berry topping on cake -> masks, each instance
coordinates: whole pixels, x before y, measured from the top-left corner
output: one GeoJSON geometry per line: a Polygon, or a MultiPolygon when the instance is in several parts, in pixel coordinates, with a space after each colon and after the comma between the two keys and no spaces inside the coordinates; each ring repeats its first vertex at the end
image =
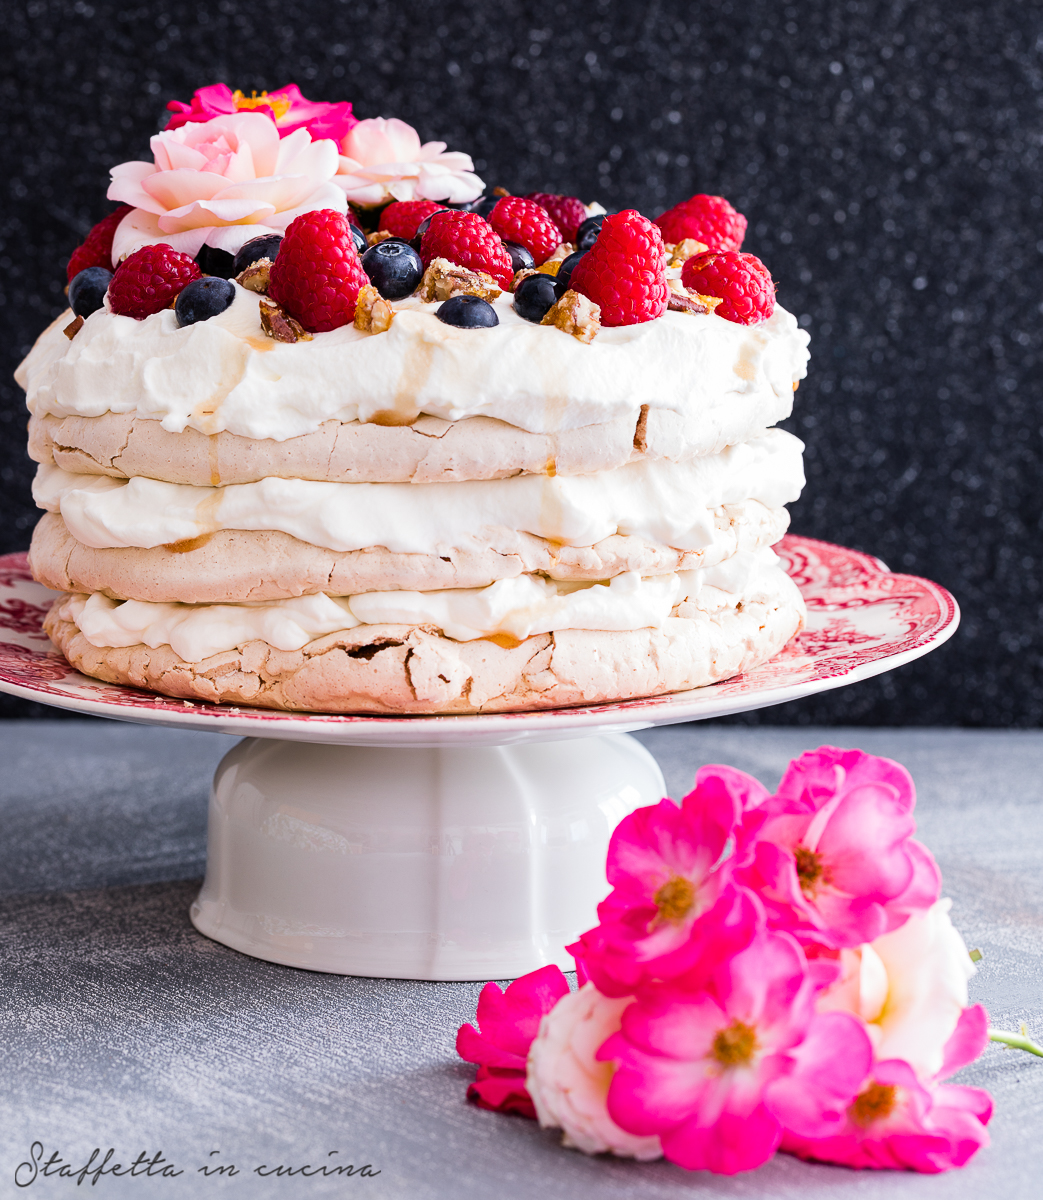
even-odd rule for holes
{"type": "Polygon", "coordinates": [[[563,241],[561,231],[546,209],[532,200],[514,196],[505,196],[495,205],[489,217],[489,222],[502,239],[518,243],[528,250],[537,265],[545,262],[563,241]]]}
{"type": "Polygon", "coordinates": [[[601,307],[601,324],[607,327],[637,324],[652,320],[662,315],[667,306],[669,291],[665,273],[665,253],[659,228],[633,209],[606,216],[596,241],[572,269],[569,286],[601,307]]]}
{"type": "Polygon", "coordinates": [[[501,239],[488,222],[474,213],[448,211],[432,215],[428,229],[423,233],[420,254],[426,267],[436,258],[443,258],[452,263],[489,274],[505,289],[510,287],[514,275],[510,256],[501,239]]]}
{"type": "Polygon", "coordinates": [[[517,284],[514,295],[514,308],[518,315],[527,321],[539,324],[550,308],[557,302],[563,290],[558,284],[555,277],[547,274],[534,273],[517,284]]]}
{"type": "Polygon", "coordinates": [[[464,294],[453,297],[443,303],[436,311],[435,315],[443,322],[449,325],[462,328],[490,328],[498,325],[498,318],[493,306],[478,296],[464,294]]]}
{"type": "Polygon", "coordinates": [[[265,259],[270,263],[274,261],[279,251],[283,236],[279,234],[269,234],[254,238],[244,244],[235,256],[233,267],[235,276],[239,275],[248,268],[265,259]]]}
{"type": "Polygon", "coordinates": [[[572,272],[577,264],[586,252],[578,250],[562,260],[554,277],[563,288],[568,288],[572,272]]]}
{"type": "Polygon", "coordinates": [[[188,284],[178,296],[174,307],[178,325],[182,327],[207,320],[226,310],[235,301],[235,285],[228,280],[216,277],[205,276],[188,284]]]}
{"type": "Polygon", "coordinates": [[[362,265],[372,284],[386,301],[402,299],[412,294],[420,284],[425,269],[418,253],[405,241],[392,237],[369,248],[362,257],[362,265]]]}
{"type": "Polygon", "coordinates": [[[682,269],[681,281],[685,288],[705,296],[721,298],[721,304],[715,308],[717,315],[736,323],[751,325],[764,321],[772,315],[775,305],[775,285],[768,270],[755,255],[735,251],[709,251],[687,260],[682,269]]]}
{"type": "Polygon", "coordinates": [[[504,245],[511,257],[513,270],[517,273],[519,271],[533,269],[536,265],[533,256],[525,247],[516,242],[504,241],[504,245]]]}
{"type": "Polygon", "coordinates": [[[90,267],[112,268],[112,247],[115,230],[126,215],[132,211],[131,206],[123,204],[92,227],[83,243],[72,253],[67,266],[67,281],[71,283],[74,277],[82,271],[90,267]]]}
{"type": "Polygon", "coordinates": [[[274,301],[309,332],[326,332],[352,323],[358,294],[370,281],[361,263],[347,218],[331,208],[304,213],[290,222],[270,274],[269,294],[274,301]]]}
{"type": "Polygon", "coordinates": [[[76,316],[85,318],[102,307],[106,291],[114,273],[101,266],[93,266],[80,271],[70,282],[68,292],[69,305],[76,316]]]}
{"type": "Polygon", "coordinates": [[[198,264],[189,255],[176,251],[166,243],[156,243],[141,248],[127,257],[118,267],[108,288],[110,306],[113,313],[142,320],[171,306],[186,285],[202,276],[198,264]]]}
{"type": "Polygon", "coordinates": [[[565,241],[575,243],[579,226],[587,219],[586,206],[578,198],[569,196],[536,192],[527,194],[526,199],[535,202],[547,211],[559,229],[565,241]]]}
{"type": "Polygon", "coordinates": [[[694,239],[705,244],[710,250],[737,251],[741,247],[748,221],[723,197],[698,194],[662,213],[654,222],[660,227],[665,243],[680,243],[687,239],[694,239]]]}
{"type": "Polygon", "coordinates": [[[370,244],[367,235],[359,225],[355,223],[351,223],[350,219],[353,215],[349,208],[349,230],[354,242],[355,247],[360,256],[364,253],[370,244]]]}
{"type": "Polygon", "coordinates": [[[388,232],[393,236],[409,241],[417,235],[417,228],[421,221],[437,212],[446,211],[446,206],[429,200],[416,200],[412,201],[394,201],[387,206],[381,214],[378,226],[379,230],[388,232]]]}
{"type": "Polygon", "coordinates": [[[578,228],[575,240],[576,249],[580,251],[588,250],[594,243],[597,238],[606,214],[600,213],[585,219],[578,228]]]}

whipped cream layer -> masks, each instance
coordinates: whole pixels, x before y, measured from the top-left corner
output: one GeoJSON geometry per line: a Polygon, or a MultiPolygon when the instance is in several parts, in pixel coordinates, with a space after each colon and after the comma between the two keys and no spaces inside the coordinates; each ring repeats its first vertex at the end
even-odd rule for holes
{"type": "Polygon", "coordinates": [[[157,420],[171,433],[193,428],[205,434],[227,431],[247,438],[283,440],[314,432],[326,420],[405,424],[423,413],[453,421],[485,414],[534,433],[552,433],[637,415],[643,405],[694,415],[710,424],[741,402],[749,412],[749,429],[764,428],[790,415],[794,382],[806,377],[808,334],[778,305],[769,321],[748,328],[716,316],[669,312],[649,323],[602,330],[589,346],[555,329],[539,327],[518,317],[507,292],[494,301],[500,324],[494,329],[458,329],[440,322],[434,314],[438,305],[411,298],[398,302],[391,330],[373,336],[347,326],[295,344],[278,343],[262,335],[256,294],[237,287],[235,301],[224,313],[182,329],[169,309],[140,321],[101,310],[91,315],[71,341],[63,335],[72,313],[62,315],[43,333],[16,373],[34,415],[94,417],[112,411],[157,420]]]}
{"type": "Polygon", "coordinates": [[[127,480],[70,473],[52,465],[40,464],[32,490],[38,506],[61,514],[72,535],[82,544],[93,548],[152,547],[190,541],[218,530],[274,530],[337,552],[380,546],[394,553],[440,553],[443,548],[477,545],[491,528],[532,534],[569,546],[591,546],[614,534],[633,535],[680,550],[698,550],[713,543],[713,509],[753,499],[773,509],[797,499],[803,486],[802,443],[792,435],[775,428],[750,441],[688,462],[640,461],[588,476],[521,475],[506,479],[440,483],[329,483],[272,477],[253,483],[213,488],[168,483],[142,477],[127,480]]]}
{"type": "Polygon", "coordinates": [[[756,593],[760,580],[770,587],[780,562],[769,548],[753,552],[741,552],[714,567],[647,578],[632,571],[601,584],[560,584],[530,574],[482,588],[425,592],[386,592],[339,598],[322,594],[261,603],[198,605],[111,600],[100,594],[71,596],[61,602],[59,616],[74,623],[93,647],[169,646],[186,662],[196,662],[260,639],[283,651],[296,651],[314,639],[362,625],[429,625],[458,642],[504,634],[520,641],[533,634],[570,629],[618,631],[661,626],[678,603],[686,601],[710,612],[736,605],[741,597],[756,593]]]}

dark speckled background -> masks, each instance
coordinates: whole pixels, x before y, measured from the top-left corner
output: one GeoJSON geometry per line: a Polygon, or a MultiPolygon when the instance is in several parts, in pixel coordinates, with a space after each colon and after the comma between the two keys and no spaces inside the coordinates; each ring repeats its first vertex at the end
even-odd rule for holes
{"type": "MultiPolygon", "coordinates": [[[[489,185],[568,192],[652,214],[698,190],[724,194],[750,218],[746,248],[764,258],[778,281],[780,298],[812,332],[813,361],[790,427],[808,441],[808,489],[793,511],[794,530],[871,551],[896,568],[930,576],[954,591],[964,610],[964,625],[950,646],[892,675],[743,720],[888,724],[1039,725],[1043,713],[1040,618],[1043,613],[1043,407],[1039,377],[1043,192],[1038,161],[1043,134],[1043,6],[1028,0],[869,3],[834,0],[659,3],[354,3],[221,0],[217,3],[5,2],[0,83],[0,318],[0,551],[25,547],[33,522],[21,395],[9,373],[62,303],[65,259],[106,205],[107,167],[144,154],[166,100],[219,79],[249,91],[296,81],[315,98],[351,99],[359,116],[396,115],[473,156],[489,185]]],[[[3,714],[45,711],[7,701],[3,714]]]]}

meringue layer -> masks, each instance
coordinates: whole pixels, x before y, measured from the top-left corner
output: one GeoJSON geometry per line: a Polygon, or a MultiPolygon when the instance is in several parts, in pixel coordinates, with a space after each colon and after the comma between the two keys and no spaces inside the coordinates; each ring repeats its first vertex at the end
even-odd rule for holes
{"type": "Polygon", "coordinates": [[[564,584],[528,574],[481,588],[424,592],[394,591],[337,598],[322,594],[258,603],[193,605],[179,603],[117,602],[99,594],[73,595],[60,602],[59,616],[74,623],[94,647],[169,646],[186,662],[197,662],[261,639],[280,651],[294,651],[323,636],[364,625],[430,625],[458,642],[504,634],[519,641],[534,634],[571,629],[618,631],[661,626],[678,604],[685,601],[709,612],[733,606],[778,575],[779,561],[770,548],[752,552],[741,552],[714,567],[647,578],[632,572],[595,584],[564,584]]]}
{"type": "Polygon", "coordinates": [[[210,488],[136,477],[129,480],[70,473],[54,465],[40,464],[32,490],[39,507],[60,513],[75,539],[92,548],[160,546],[188,542],[219,530],[275,530],[329,550],[351,551],[379,545],[394,553],[439,553],[442,548],[482,544],[483,534],[493,528],[527,533],[569,546],[591,546],[614,534],[633,535],[680,550],[699,550],[713,542],[713,509],[751,499],[773,509],[797,499],[803,486],[802,443],[786,431],[771,429],[751,441],[687,462],[637,461],[616,469],[585,476],[518,475],[508,479],[434,483],[331,483],[271,477],[252,483],[210,488]]]}

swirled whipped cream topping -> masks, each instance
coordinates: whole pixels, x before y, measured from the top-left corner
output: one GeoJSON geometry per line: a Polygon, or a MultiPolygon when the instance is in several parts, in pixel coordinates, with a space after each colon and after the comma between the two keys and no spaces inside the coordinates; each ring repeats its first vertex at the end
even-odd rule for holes
{"type": "Polygon", "coordinates": [[[804,484],[801,441],[785,431],[773,429],[752,440],[685,463],[647,459],[588,476],[521,475],[506,479],[440,483],[331,483],[271,477],[252,483],[213,488],[168,483],[143,477],[127,480],[70,473],[54,465],[40,464],[34,483],[33,497],[41,508],[59,512],[76,540],[89,547],[153,547],[186,541],[220,530],[277,530],[314,545],[341,552],[380,546],[396,553],[439,553],[444,548],[480,544],[489,529],[506,529],[546,538],[568,546],[590,546],[614,534],[633,535],[681,550],[699,550],[713,541],[713,510],[725,504],[756,500],[773,509],[797,499],[804,484]]]}
{"type": "Polygon", "coordinates": [[[505,634],[520,641],[533,634],[570,629],[617,631],[662,626],[676,605],[686,600],[712,612],[752,597],[778,579],[779,561],[770,549],[738,553],[717,566],[649,578],[632,571],[600,584],[560,584],[529,574],[481,588],[423,592],[404,591],[372,593],[344,598],[321,594],[261,603],[196,605],[112,600],[100,594],[71,596],[61,602],[59,616],[76,624],[89,643],[97,648],[169,645],[183,660],[194,663],[260,639],[283,651],[294,651],[323,636],[365,625],[431,625],[458,642],[505,634]]]}
{"type": "Polygon", "coordinates": [[[316,335],[312,341],[284,345],[262,335],[256,294],[237,287],[235,301],[224,313],[181,329],[170,309],[140,321],[101,310],[90,315],[71,342],[62,332],[72,316],[67,312],[45,331],[15,374],[35,415],[95,417],[112,411],[160,421],[170,433],[192,428],[206,434],[228,431],[247,438],[283,440],[315,431],[325,420],[406,423],[423,413],[453,421],[483,414],[535,433],[552,433],[639,414],[643,404],[712,419],[715,410],[728,411],[740,397],[750,412],[750,428],[771,426],[791,413],[793,384],[806,376],[808,335],[781,306],[763,324],[747,327],[714,316],[671,312],[644,324],[601,330],[593,344],[585,345],[556,329],[539,327],[518,317],[506,292],[493,303],[501,323],[493,329],[460,329],[444,324],[434,316],[437,306],[414,297],[394,303],[395,318],[387,333],[364,334],[349,326],[316,335]]]}

